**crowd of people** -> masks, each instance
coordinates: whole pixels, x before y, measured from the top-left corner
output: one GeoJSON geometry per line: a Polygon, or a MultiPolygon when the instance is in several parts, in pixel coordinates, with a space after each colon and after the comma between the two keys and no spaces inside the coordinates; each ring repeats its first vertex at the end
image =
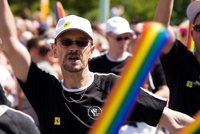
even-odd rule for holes
{"type": "MultiPolygon", "coordinates": [[[[90,22],[86,19],[75,15],[68,15],[55,23],[53,18],[49,16],[46,22],[41,22],[36,12],[30,19],[25,13],[20,17],[13,16],[11,9],[9,7],[7,0],[2,0],[0,3],[0,18],[5,18],[0,21],[0,42],[1,46],[0,55],[0,70],[1,74],[0,81],[0,132],[5,133],[15,133],[18,131],[24,133],[46,133],[50,134],[63,133],[87,133],[92,127],[93,122],[100,116],[103,111],[102,106],[106,101],[107,97],[111,91],[112,87],[117,79],[121,79],[120,74],[129,58],[135,56],[131,53],[136,49],[137,41],[141,39],[143,28],[146,22],[142,19],[138,17],[134,18],[129,22],[124,18],[119,15],[113,14],[104,25],[97,22],[90,22]],[[21,126],[16,126],[11,123],[10,116],[13,116],[12,120],[21,126]]],[[[189,20],[194,24],[194,28],[191,33],[196,46],[196,51],[192,52],[187,49],[185,45],[185,38],[187,27],[170,25],[170,19],[172,12],[174,0],[159,0],[154,19],[153,20],[161,23],[168,28],[172,36],[172,41],[162,50],[161,55],[152,67],[142,85],[137,99],[135,108],[123,125],[119,130],[119,134],[130,134],[141,133],[151,134],[174,133],[185,127],[186,124],[194,121],[193,117],[197,113],[200,108],[198,102],[200,94],[198,90],[200,86],[200,71],[199,67],[200,59],[199,47],[200,11],[200,1],[192,2],[187,9],[187,15],[189,20]]]]}

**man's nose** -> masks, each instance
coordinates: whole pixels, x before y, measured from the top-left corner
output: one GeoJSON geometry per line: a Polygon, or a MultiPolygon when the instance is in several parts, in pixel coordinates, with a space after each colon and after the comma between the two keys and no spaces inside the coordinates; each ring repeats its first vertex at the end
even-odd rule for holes
{"type": "Polygon", "coordinates": [[[76,42],[72,42],[71,46],[70,44],[70,49],[68,50],[73,51],[77,51],[78,50],[78,46],[77,46],[76,42]]]}

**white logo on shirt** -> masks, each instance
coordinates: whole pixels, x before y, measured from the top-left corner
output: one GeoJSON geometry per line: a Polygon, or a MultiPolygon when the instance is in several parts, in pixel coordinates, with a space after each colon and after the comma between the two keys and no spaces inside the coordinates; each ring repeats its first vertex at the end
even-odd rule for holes
{"type": "Polygon", "coordinates": [[[88,111],[88,115],[91,119],[96,120],[98,116],[99,117],[101,115],[102,111],[103,110],[99,107],[97,106],[93,106],[89,108],[88,111]]]}

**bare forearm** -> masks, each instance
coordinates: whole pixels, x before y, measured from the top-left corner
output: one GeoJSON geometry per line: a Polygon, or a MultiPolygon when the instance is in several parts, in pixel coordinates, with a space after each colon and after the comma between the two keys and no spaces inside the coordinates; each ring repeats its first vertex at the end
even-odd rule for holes
{"type": "Polygon", "coordinates": [[[158,87],[158,91],[154,93],[155,95],[165,98],[169,98],[169,89],[167,85],[163,85],[158,87]]]}
{"type": "Polygon", "coordinates": [[[172,48],[175,41],[175,35],[173,29],[169,26],[171,15],[172,13],[174,0],[159,0],[156,11],[154,18],[154,21],[156,21],[161,23],[167,27],[172,37],[172,38],[165,46],[162,50],[162,53],[166,55],[170,52],[171,48],[172,48]]]}
{"type": "Polygon", "coordinates": [[[174,0],[159,0],[156,11],[154,18],[154,21],[156,21],[160,22],[166,26],[168,26],[170,22],[171,15],[172,13],[174,0]]]}

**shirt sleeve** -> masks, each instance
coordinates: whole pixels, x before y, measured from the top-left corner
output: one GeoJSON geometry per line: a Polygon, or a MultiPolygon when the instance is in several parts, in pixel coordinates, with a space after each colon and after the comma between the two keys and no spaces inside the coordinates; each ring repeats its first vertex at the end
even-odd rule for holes
{"type": "Polygon", "coordinates": [[[153,82],[156,88],[158,88],[158,87],[163,85],[167,85],[165,76],[162,65],[161,64],[160,60],[159,58],[155,64],[154,68],[152,69],[151,73],[153,80],[153,82]]]}
{"type": "Polygon", "coordinates": [[[56,93],[58,84],[60,85],[59,81],[54,76],[49,74],[44,71],[43,71],[37,67],[37,65],[33,62],[32,62],[30,67],[27,79],[27,82],[25,83],[22,82],[18,79],[20,85],[24,93],[29,101],[33,107],[35,111],[40,111],[37,109],[44,107],[45,103],[44,99],[49,99],[50,101],[52,96],[53,97],[56,93]]]}
{"type": "Polygon", "coordinates": [[[135,106],[130,115],[128,119],[128,121],[131,121],[144,122],[152,126],[156,126],[157,125],[159,121],[165,106],[166,106],[166,103],[167,99],[157,96],[151,93],[146,90],[141,88],[141,90],[139,94],[137,99],[136,100],[135,106]]]}

